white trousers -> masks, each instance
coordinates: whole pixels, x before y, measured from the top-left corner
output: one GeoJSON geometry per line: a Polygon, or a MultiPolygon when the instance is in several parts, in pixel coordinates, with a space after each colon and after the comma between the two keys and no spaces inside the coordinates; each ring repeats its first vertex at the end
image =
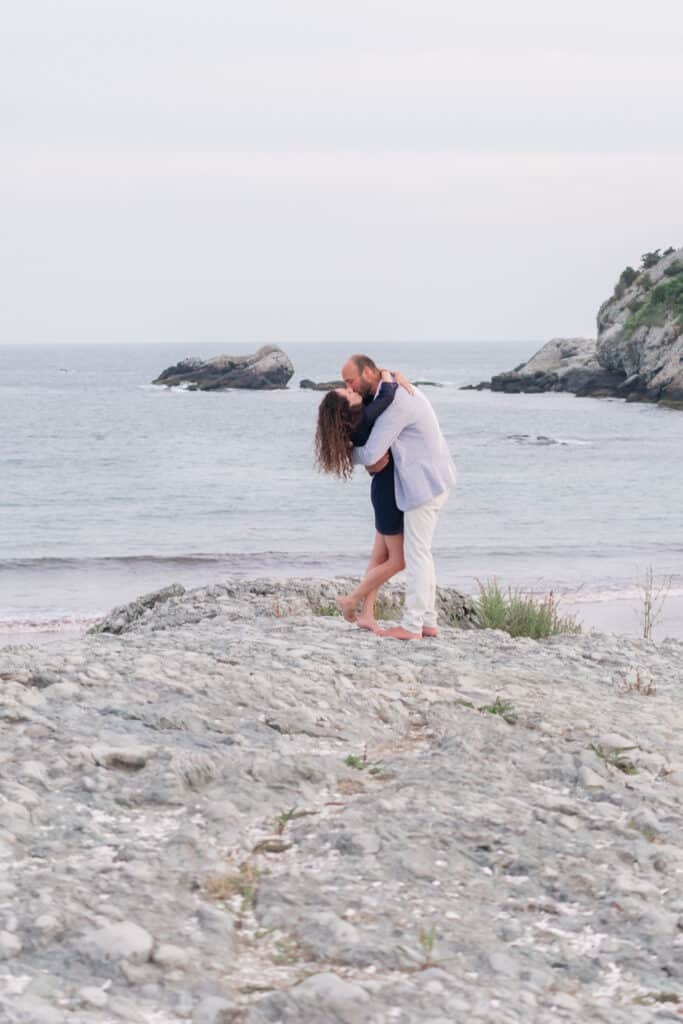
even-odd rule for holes
{"type": "Polygon", "coordinates": [[[413,633],[420,633],[423,626],[432,627],[437,626],[436,597],[436,577],[431,548],[439,513],[448,498],[448,490],[416,507],[404,512],[404,551],[406,566],[406,599],[402,624],[405,629],[413,633]]]}

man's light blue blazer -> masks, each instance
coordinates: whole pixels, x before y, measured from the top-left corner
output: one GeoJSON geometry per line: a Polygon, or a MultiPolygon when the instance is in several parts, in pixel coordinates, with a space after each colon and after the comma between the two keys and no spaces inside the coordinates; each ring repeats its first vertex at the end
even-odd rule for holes
{"type": "Polygon", "coordinates": [[[456,479],[455,467],[431,404],[417,388],[413,396],[399,386],[392,404],[376,421],[369,439],[365,446],[353,448],[352,456],[354,464],[371,465],[390,449],[394,460],[396,502],[400,510],[406,511],[421,505],[452,487],[456,479]]]}

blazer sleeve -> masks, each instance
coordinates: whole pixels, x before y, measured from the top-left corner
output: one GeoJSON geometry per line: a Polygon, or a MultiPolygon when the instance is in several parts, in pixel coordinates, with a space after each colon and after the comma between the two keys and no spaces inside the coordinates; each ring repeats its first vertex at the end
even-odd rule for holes
{"type": "Polygon", "coordinates": [[[351,435],[351,441],[356,446],[361,446],[367,443],[374,424],[377,419],[393,402],[398,385],[392,382],[385,382],[381,384],[379,392],[372,402],[363,407],[360,421],[351,435]]]}
{"type": "Polygon", "coordinates": [[[369,439],[364,446],[357,446],[352,449],[352,460],[354,464],[371,465],[378,461],[390,448],[402,432],[412,421],[411,410],[404,404],[394,403],[378,421],[372,431],[369,439]]]}

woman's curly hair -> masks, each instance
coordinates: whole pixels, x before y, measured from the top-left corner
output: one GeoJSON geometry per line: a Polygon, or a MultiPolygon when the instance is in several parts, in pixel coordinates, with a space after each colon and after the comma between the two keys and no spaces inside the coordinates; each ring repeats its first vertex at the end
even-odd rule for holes
{"type": "Polygon", "coordinates": [[[347,399],[334,391],[329,391],[320,404],[315,439],[315,460],[318,470],[347,479],[351,476],[353,471],[351,435],[357,424],[360,416],[360,409],[351,407],[347,399]]]}

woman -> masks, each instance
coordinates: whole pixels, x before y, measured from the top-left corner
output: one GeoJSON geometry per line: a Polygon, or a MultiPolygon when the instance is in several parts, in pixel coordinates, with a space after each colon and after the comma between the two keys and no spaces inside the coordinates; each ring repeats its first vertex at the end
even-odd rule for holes
{"type": "MultiPolygon", "coordinates": [[[[412,385],[400,374],[393,375],[384,369],[380,389],[373,401],[364,406],[360,395],[348,388],[340,388],[329,392],[320,404],[315,442],[317,467],[322,471],[348,480],[353,471],[352,448],[366,444],[376,418],[393,402],[397,387],[401,385],[412,394],[412,385]]],[[[360,584],[349,594],[338,598],[338,604],[346,621],[356,621],[359,627],[377,632],[379,627],[375,619],[375,602],[379,588],[390,578],[405,568],[403,552],[403,514],[396,505],[393,462],[390,451],[388,464],[372,477],[371,497],[375,515],[376,536],[366,573],[360,584]],[[360,614],[356,617],[356,608],[362,600],[360,614]]]]}

